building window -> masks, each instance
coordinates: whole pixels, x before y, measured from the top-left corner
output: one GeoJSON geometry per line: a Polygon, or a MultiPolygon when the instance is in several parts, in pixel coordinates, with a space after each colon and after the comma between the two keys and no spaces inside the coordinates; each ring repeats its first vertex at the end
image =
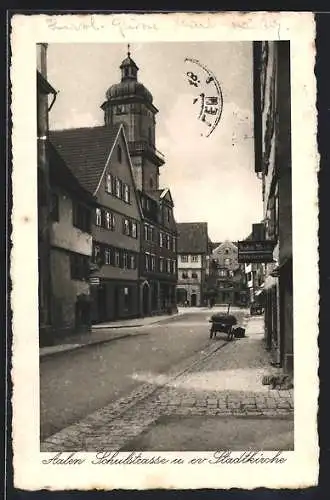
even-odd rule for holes
{"type": "Polygon", "coordinates": [[[111,252],[110,248],[106,248],[105,251],[105,263],[106,265],[110,265],[111,263],[111,252]]]}
{"type": "Polygon", "coordinates": [[[188,255],[182,255],[180,256],[181,262],[183,262],[187,263],[188,261],[188,255]]]}
{"type": "Polygon", "coordinates": [[[146,271],[150,271],[150,256],[149,254],[145,254],[145,269],[146,271]]]}
{"type": "Polygon", "coordinates": [[[144,238],[147,242],[148,238],[148,227],[145,223],[144,228],[144,238]]]}
{"type": "Polygon", "coordinates": [[[225,266],[230,266],[231,262],[231,259],[227,258],[225,258],[224,263],[225,266]]]}
{"type": "Polygon", "coordinates": [[[136,269],[136,257],[135,255],[131,255],[130,258],[130,265],[131,269],[136,269]]]}
{"type": "Polygon", "coordinates": [[[132,236],[133,238],[137,238],[137,224],[136,222],[132,222],[132,236]]]}
{"type": "Polygon", "coordinates": [[[197,255],[192,255],[191,258],[191,262],[198,262],[199,260],[199,256],[197,255]]]}
{"type": "Polygon", "coordinates": [[[173,274],[176,274],[176,264],[177,264],[175,259],[174,261],[173,259],[173,274]]]}
{"type": "Polygon", "coordinates": [[[128,256],[127,252],[123,252],[123,268],[126,269],[128,268],[128,256]]]}
{"type": "Polygon", "coordinates": [[[128,185],[127,184],[123,184],[124,201],[127,203],[130,203],[130,189],[128,185]]]}
{"type": "Polygon", "coordinates": [[[93,250],[93,259],[94,263],[98,263],[100,258],[100,247],[98,245],[94,245],[93,250]]]}
{"type": "Polygon", "coordinates": [[[87,256],[75,253],[71,253],[70,256],[70,265],[71,279],[81,280],[85,280],[88,279],[89,273],[89,257],[87,256]]]}
{"type": "Polygon", "coordinates": [[[170,235],[166,235],[166,245],[168,250],[172,249],[171,248],[171,237],[170,235]]]}
{"type": "Polygon", "coordinates": [[[97,226],[101,226],[102,224],[102,213],[100,208],[96,208],[96,224],[97,226]]]}
{"type": "Polygon", "coordinates": [[[85,232],[90,233],[91,231],[91,212],[89,208],[79,203],[73,203],[73,225],[79,229],[85,232]]]}
{"type": "Polygon", "coordinates": [[[120,164],[122,161],[122,150],[120,145],[118,145],[117,148],[117,159],[120,164]]]}
{"type": "Polygon", "coordinates": [[[156,258],[153,254],[151,257],[151,270],[154,271],[156,270],[156,258]]]}
{"type": "Polygon", "coordinates": [[[172,251],[175,252],[176,250],[176,240],[174,236],[172,239],[172,251]]]}
{"type": "Polygon", "coordinates": [[[159,234],[159,243],[160,247],[163,247],[164,241],[164,235],[161,231],[159,234]]]}
{"type": "Polygon", "coordinates": [[[122,198],[122,183],[120,179],[116,178],[116,195],[118,198],[122,198]]]}
{"type": "Polygon", "coordinates": [[[229,250],[227,247],[225,250],[225,254],[228,255],[229,254],[229,250]]]}
{"type": "Polygon", "coordinates": [[[198,278],[198,274],[196,272],[192,272],[192,277],[193,279],[197,279],[198,278]]]}
{"type": "Polygon", "coordinates": [[[114,257],[114,265],[117,267],[121,266],[120,265],[120,254],[118,250],[115,250],[114,255],[115,259],[114,257]]]}
{"type": "Polygon", "coordinates": [[[166,271],[167,273],[171,273],[171,263],[170,259],[166,259],[166,271]]]}
{"type": "Polygon", "coordinates": [[[188,272],[182,272],[182,279],[188,279],[188,272]]]}
{"type": "Polygon", "coordinates": [[[155,230],[153,226],[150,226],[146,224],[144,226],[144,239],[147,241],[154,241],[155,234],[155,230]]]}
{"type": "Polygon", "coordinates": [[[106,228],[110,230],[114,230],[115,225],[115,221],[114,216],[111,212],[107,211],[105,213],[105,224],[106,228]]]}
{"type": "Polygon", "coordinates": [[[129,219],[125,218],[124,220],[123,218],[123,234],[125,234],[127,236],[131,235],[130,234],[130,224],[129,219]]]}
{"type": "Polygon", "coordinates": [[[106,178],[106,192],[110,194],[114,193],[113,192],[113,178],[111,174],[108,174],[106,178]]]}
{"type": "Polygon", "coordinates": [[[153,189],[154,187],[154,185],[152,177],[150,177],[149,181],[149,185],[150,189],[153,189]]]}
{"type": "Polygon", "coordinates": [[[160,257],[159,262],[159,270],[160,272],[164,272],[164,258],[162,257],[160,257]]]}
{"type": "Polygon", "coordinates": [[[59,198],[57,194],[56,193],[52,193],[51,195],[51,199],[50,216],[52,221],[54,222],[58,222],[59,220],[59,198]]]}

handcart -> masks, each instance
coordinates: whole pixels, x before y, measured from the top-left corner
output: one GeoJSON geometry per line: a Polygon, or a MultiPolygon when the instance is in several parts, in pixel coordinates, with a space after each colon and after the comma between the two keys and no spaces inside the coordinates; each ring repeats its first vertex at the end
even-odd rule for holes
{"type": "Polygon", "coordinates": [[[219,313],[212,315],[209,321],[211,323],[210,332],[210,339],[216,337],[216,333],[218,332],[227,333],[227,340],[233,340],[234,333],[233,326],[237,324],[237,318],[233,315],[229,314],[230,308],[230,303],[228,306],[227,313],[219,313]]]}

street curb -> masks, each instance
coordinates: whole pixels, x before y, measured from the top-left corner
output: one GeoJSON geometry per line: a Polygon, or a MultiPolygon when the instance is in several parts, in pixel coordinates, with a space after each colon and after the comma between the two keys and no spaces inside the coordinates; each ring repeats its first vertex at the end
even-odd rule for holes
{"type": "Polygon", "coordinates": [[[39,354],[39,358],[40,360],[58,355],[63,354],[70,352],[87,347],[97,345],[103,344],[117,340],[133,336],[135,336],[135,334],[127,333],[118,336],[106,339],[98,340],[93,341],[82,344],[76,345],[71,348],[67,349],[50,352],[49,353],[39,354]]]}
{"type": "MultiPolygon", "coordinates": [[[[164,322],[162,321],[167,321],[182,314],[183,313],[176,313],[174,314],[169,316],[169,317],[158,320],[156,319],[148,324],[140,323],[132,325],[120,325],[116,326],[115,324],[108,326],[110,325],[101,325],[97,326],[97,325],[94,326],[94,330],[111,329],[133,328],[135,328],[152,325],[154,324],[164,322]]],[[[93,326],[92,329],[93,331],[93,326]]]]}
{"type": "MultiPolygon", "coordinates": [[[[51,357],[56,355],[63,354],[77,350],[86,347],[94,345],[98,345],[120,339],[127,338],[132,336],[139,335],[139,333],[135,334],[131,333],[124,333],[126,334],[121,334],[115,337],[99,340],[91,341],[83,344],[75,345],[68,349],[65,349],[42,354],[41,352],[39,355],[39,359],[43,359],[51,357]]],[[[168,318],[164,318],[148,324],[148,325],[143,324],[126,326],[123,325],[115,327],[102,327],[97,329],[109,329],[132,328],[139,328],[144,326],[149,326],[166,322],[175,318],[181,314],[179,313],[174,314],[176,315],[172,315],[168,318]]]]}

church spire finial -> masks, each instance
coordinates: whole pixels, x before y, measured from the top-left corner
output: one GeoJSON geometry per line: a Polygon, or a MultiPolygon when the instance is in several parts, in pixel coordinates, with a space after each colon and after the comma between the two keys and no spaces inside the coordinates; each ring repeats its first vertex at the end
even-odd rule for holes
{"type": "Polygon", "coordinates": [[[130,44],[127,45],[128,52],[127,53],[127,54],[129,58],[131,54],[130,51],[130,44]]]}

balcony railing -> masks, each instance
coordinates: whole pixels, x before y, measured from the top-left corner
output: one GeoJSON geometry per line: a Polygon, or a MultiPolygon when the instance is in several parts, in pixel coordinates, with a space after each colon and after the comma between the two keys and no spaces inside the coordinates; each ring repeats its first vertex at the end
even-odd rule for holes
{"type": "Polygon", "coordinates": [[[130,152],[133,153],[141,153],[145,151],[151,153],[156,156],[163,162],[165,162],[165,158],[163,154],[153,145],[151,144],[147,141],[130,141],[128,144],[130,152]]]}

